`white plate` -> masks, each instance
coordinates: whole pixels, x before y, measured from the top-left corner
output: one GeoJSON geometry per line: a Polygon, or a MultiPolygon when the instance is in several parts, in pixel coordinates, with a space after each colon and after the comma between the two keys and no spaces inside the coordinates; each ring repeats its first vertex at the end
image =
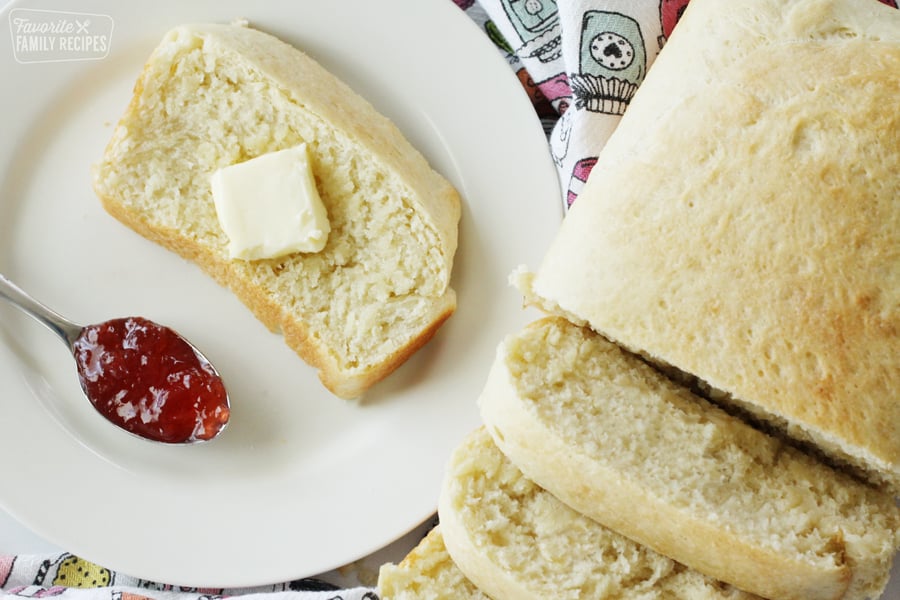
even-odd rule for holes
{"type": "Polygon", "coordinates": [[[326,571],[366,555],[402,535],[434,512],[444,463],[453,447],[479,422],[475,402],[500,338],[530,319],[506,275],[519,263],[536,264],[562,217],[555,174],[537,118],[517,80],[485,35],[449,0],[345,0],[326,2],[161,1],[140,3],[39,1],[14,3],[0,15],[3,134],[0,138],[0,270],[61,312],[85,323],[135,313],[174,326],[206,351],[229,384],[233,400],[233,419],[223,437],[208,445],[184,448],[159,447],[132,438],[105,424],[81,397],[67,350],[51,333],[7,306],[0,307],[0,456],[4,457],[0,506],[50,542],[117,571],[172,584],[233,587],[277,582],[326,571]],[[90,188],[89,167],[100,155],[146,57],[169,27],[191,21],[229,21],[240,16],[304,49],[389,115],[437,168],[456,184],[465,200],[454,277],[460,308],[431,343],[371,393],[365,406],[338,400],[325,392],[311,370],[251,316],[246,309],[193,266],[131,232],[103,212],[90,188]],[[109,55],[101,60],[19,64],[14,57],[8,13],[17,8],[73,10],[110,16],[114,26],[109,55]]]}

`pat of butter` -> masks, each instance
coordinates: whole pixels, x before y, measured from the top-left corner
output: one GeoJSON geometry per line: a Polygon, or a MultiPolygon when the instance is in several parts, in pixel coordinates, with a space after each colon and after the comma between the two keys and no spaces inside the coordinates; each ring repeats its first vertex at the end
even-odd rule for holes
{"type": "Polygon", "coordinates": [[[247,260],[274,258],[297,252],[319,252],[325,245],[330,229],[327,213],[317,191],[305,143],[291,148],[262,155],[244,162],[218,169],[211,177],[211,187],[218,219],[229,240],[228,249],[230,257],[247,260]]]}

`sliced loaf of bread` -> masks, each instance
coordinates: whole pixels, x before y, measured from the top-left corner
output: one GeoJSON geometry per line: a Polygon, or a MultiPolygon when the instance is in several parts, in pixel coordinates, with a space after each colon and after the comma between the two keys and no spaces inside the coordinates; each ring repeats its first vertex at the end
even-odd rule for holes
{"type": "Polygon", "coordinates": [[[94,187],[106,210],[135,231],[194,262],[238,296],[269,329],[282,332],[286,343],[318,370],[321,380],[335,395],[353,399],[395,369],[428,340],[456,308],[456,296],[450,285],[461,202],[453,186],[433,169],[393,123],[306,54],[266,33],[238,25],[180,26],[167,33],[146,64],[134,88],[134,94],[94,172],[94,187]],[[215,170],[305,142],[316,187],[327,212],[331,231],[323,251],[250,261],[229,259],[226,236],[218,221],[209,182],[215,170]]]}
{"type": "Polygon", "coordinates": [[[603,151],[536,274],[530,291],[537,302],[590,326],[625,347],[693,375],[739,407],[866,473],[871,479],[900,493],[900,109],[900,11],[871,0],[692,0],[603,151]]]}
{"type": "Polygon", "coordinates": [[[381,600],[492,600],[467,579],[452,560],[445,546],[440,524],[431,530],[398,564],[387,563],[380,567],[377,588],[381,600]]]}
{"type": "Polygon", "coordinates": [[[494,600],[544,600],[551,598],[562,600],[659,600],[680,598],[695,600],[748,600],[755,597],[691,570],[610,530],[570,508],[528,479],[500,451],[483,427],[469,435],[451,455],[438,505],[444,542],[453,561],[469,580],[494,600]]]}
{"type": "MultiPolygon", "coordinates": [[[[525,475],[578,511],[659,552],[708,575],[764,597],[803,600],[877,597],[887,582],[892,559],[900,541],[900,512],[891,496],[831,468],[771,436],[753,428],[662,376],[657,370],[587,328],[576,326],[561,318],[548,317],[535,322],[502,342],[479,403],[485,424],[500,449],[525,475]]],[[[444,522],[448,546],[452,531],[444,522]]]]}

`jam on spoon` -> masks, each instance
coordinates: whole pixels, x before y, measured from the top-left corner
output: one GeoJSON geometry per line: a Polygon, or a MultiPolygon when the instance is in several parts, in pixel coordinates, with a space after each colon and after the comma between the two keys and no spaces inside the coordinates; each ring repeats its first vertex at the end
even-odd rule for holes
{"type": "Polygon", "coordinates": [[[69,321],[31,298],[0,273],[0,295],[54,331],[67,342],[74,356],[82,389],[96,410],[112,423],[133,434],[149,440],[167,443],[193,443],[209,440],[217,436],[227,424],[230,416],[230,402],[223,382],[209,361],[191,344],[171,329],[140,317],[120,318],[82,327],[69,321]]]}
{"type": "Polygon", "coordinates": [[[207,360],[173,330],[140,317],[129,317],[86,326],[72,345],[82,388],[97,410],[113,423],[134,434],[161,442],[177,443],[212,439],[230,418],[224,385],[207,360]]]}

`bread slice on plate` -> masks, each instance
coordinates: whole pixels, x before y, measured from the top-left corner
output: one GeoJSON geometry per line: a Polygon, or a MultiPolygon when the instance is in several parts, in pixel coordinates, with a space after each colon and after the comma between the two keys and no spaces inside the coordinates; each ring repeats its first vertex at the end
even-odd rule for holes
{"type": "MultiPolygon", "coordinates": [[[[544,317],[502,342],[479,402],[483,419],[498,447],[528,477],[578,511],[659,552],[712,577],[767,598],[808,600],[876,597],[886,584],[895,551],[900,544],[900,513],[892,496],[830,467],[733,417],[660,374],[657,370],[587,328],[576,326],[561,318],[544,317]]],[[[452,532],[444,522],[445,538],[452,532]]]]}
{"type": "Polygon", "coordinates": [[[447,467],[439,503],[440,525],[446,548],[453,561],[469,580],[494,600],[558,598],[564,600],[594,599],[599,600],[638,598],[649,600],[677,598],[748,600],[755,597],[691,570],[608,529],[575,511],[528,479],[500,451],[482,426],[470,434],[453,452],[447,467]]]}
{"type": "Polygon", "coordinates": [[[454,187],[433,169],[390,120],[304,53],[261,31],[239,25],[193,25],[178,27],[167,33],[144,67],[129,104],[94,172],[94,186],[106,210],[135,231],[198,264],[217,281],[231,289],[270,330],[282,332],[285,342],[317,370],[325,386],[338,396],[353,399],[398,367],[433,335],[455,309],[456,297],[450,283],[461,203],[454,187]],[[296,252],[282,257],[253,260],[232,259],[227,251],[228,238],[219,223],[209,178],[218,169],[306,143],[317,191],[326,209],[330,230],[325,248],[317,252],[296,252]]]}
{"type": "Polygon", "coordinates": [[[430,530],[428,534],[397,564],[386,563],[380,567],[378,581],[378,592],[381,600],[492,600],[467,579],[452,560],[445,546],[439,524],[430,530]]]}
{"type": "Polygon", "coordinates": [[[603,151],[526,292],[532,301],[589,326],[628,348],[693,375],[726,400],[828,453],[837,462],[850,464],[900,494],[900,106],[900,11],[871,0],[692,0],[603,151]]]}

